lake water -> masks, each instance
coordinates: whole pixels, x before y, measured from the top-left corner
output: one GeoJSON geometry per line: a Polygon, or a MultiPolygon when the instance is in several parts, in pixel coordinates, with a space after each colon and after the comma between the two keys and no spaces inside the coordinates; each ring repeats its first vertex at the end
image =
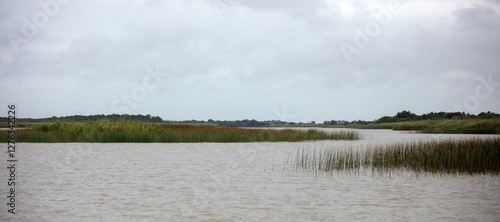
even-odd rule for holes
{"type": "MultiPolygon", "coordinates": [[[[7,221],[219,221],[403,221],[500,221],[500,176],[417,175],[410,172],[396,173],[390,176],[367,173],[338,173],[316,176],[309,173],[290,170],[286,160],[299,149],[350,148],[369,148],[379,144],[434,139],[470,137],[475,135],[434,135],[397,132],[386,130],[358,130],[363,138],[358,141],[328,141],[293,143],[235,143],[147,144],[83,144],[79,143],[49,144],[17,144],[16,195],[16,215],[7,214],[7,169],[3,166],[0,175],[2,194],[0,219],[7,221]]],[[[2,154],[0,161],[6,165],[6,155],[2,154]]]]}

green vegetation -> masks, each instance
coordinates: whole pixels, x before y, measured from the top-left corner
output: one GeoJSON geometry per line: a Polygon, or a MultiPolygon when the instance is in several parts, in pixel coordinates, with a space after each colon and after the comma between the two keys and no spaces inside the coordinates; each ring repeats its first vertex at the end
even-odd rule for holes
{"type": "Polygon", "coordinates": [[[420,131],[424,133],[451,133],[474,134],[500,134],[500,119],[468,119],[466,120],[438,120],[422,121],[399,123],[394,125],[393,130],[415,130],[420,131]]]}
{"type": "MultiPolygon", "coordinates": [[[[121,121],[132,121],[156,123],[167,123],[175,125],[213,126],[232,127],[306,127],[339,128],[376,129],[411,130],[426,133],[451,133],[474,134],[500,134],[500,114],[489,112],[482,112],[477,115],[461,112],[432,112],[425,114],[419,115],[406,111],[402,111],[393,116],[385,116],[373,121],[354,120],[356,121],[336,120],[325,121],[319,125],[313,121],[306,123],[299,122],[299,123],[276,120],[259,121],[251,119],[224,121],[208,119],[208,121],[198,120],[173,121],[169,120],[162,120],[159,116],[143,115],[120,115],[116,114],[108,115],[99,115],[83,116],[79,115],[63,117],[55,117],[38,119],[24,118],[16,118],[16,127],[32,128],[38,124],[59,122],[80,122],[80,123],[96,121],[114,122],[121,121]]],[[[0,127],[7,127],[8,118],[0,117],[0,127]]]]}
{"type": "MultiPolygon", "coordinates": [[[[158,116],[144,115],[132,115],[124,114],[120,115],[116,114],[108,115],[104,115],[91,115],[89,116],[77,115],[61,117],[38,118],[16,118],[16,128],[31,128],[37,125],[46,123],[63,122],[78,122],[82,123],[92,121],[109,121],[113,122],[118,121],[130,121],[147,122],[160,123],[164,121],[158,116]]],[[[0,128],[7,128],[9,119],[5,117],[0,117],[0,128]]]]}
{"type": "MultiPolygon", "coordinates": [[[[102,114],[98,115],[88,115],[90,116],[77,115],[61,117],[55,117],[55,116],[47,118],[16,118],[16,126],[21,127],[20,125],[33,125],[37,123],[46,123],[59,121],[62,122],[77,122],[100,121],[129,121],[150,122],[154,122],[158,123],[163,122],[162,118],[157,116],[145,115],[130,115],[126,114],[118,115],[119,114],[105,115],[102,114]]],[[[7,128],[7,123],[8,119],[5,117],[0,117],[0,122],[3,122],[2,126],[7,128]]]]}
{"type": "Polygon", "coordinates": [[[334,128],[376,129],[383,129],[404,130],[419,131],[425,133],[449,133],[472,134],[500,134],[500,114],[489,112],[483,112],[477,115],[455,112],[440,112],[436,113],[432,112],[427,114],[417,115],[408,111],[402,111],[391,117],[385,116],[375,121],[360,121],[362,120],[352,121],[338,120],[324,121],[323,124],[303,123],[299,124],[289,123],[285,123],[271,124],[272,127],[311,127],[334,128]]]}
{"type": "MultiPolygon", "coordinates": [[[[95,121],[82,123],[66,122],[57,122],[51,123],[47,123],[34,125],[32,129],[16,130],[16,142],[93,142],[97,143],[124,142],[136,142],[140,143],[159,142],[251,142],[282,142],[280,141],[292,142],[314,140],[351,140],[358,139],[358,134],[354,132],[341,132],[329,133],[318,130],[313,130],[303,131],[287,129],[283,130],[235,128],[207,126],[183,125],[176,125],[156,123],[148,123],[132,121],[119,121],[115,122],[103,121],[95,121]]],[[[0,141],[6,142],[7,138],[7,131],[0,131],[0,141]]]]}
{"type": "Polygon", "coordinates": [[[451,140],[405,143],[383,146],[365,150],[354,149],[342,150],[326,149],[322,151],[314,151],[298,150],[295,160],[292,164],[296,169],[309,170],[314,172],[353,171],[359,171],[361,169],[370,169],[388,173],[396,169],[411,170],[415,172],[445,173],[452,174],[491,174],[498,175],[500,171],[500,137],[484,139],[477,138],[462,140],[451,140]]]}
{"type": "Polygon", "coordinates": [[[460,134],[500,134],[500,119],[464,119],[462,120],[458,119],[446,120],[443,119],[439,120],[427,120],[403,122],[394,122],[371,124],[358,124],[336,125],[317,125],[317,127],[328,128],[342,128],[365,129],[385,129],[413,131],[419,131],[423,133],[437,133],[460,134]]]}
{"type": "Polygon", "coordinates": [[[324,121],[323,124],[320,124],[321,127],[332,126],[338,126],[340,125],[349,127],[349,125],[359,127],[367,126],[368,128],[375,127],[383,126],[386,124],[390,124],[404,122],[430,120],[461,120],[484,119],[500,119],[500,114],[488,111],[489,112],[482,112],[476,115],[468,113],[460,112],[431,112],[426,114],[418,115],[413,113],[405,110],[400,112],[393,116],[384,116],[374,121],[370,121],[356,120],[352,121],[340,120],[336,120],[324,121]]]}
{"type": "Polygon", "coordinates": [[[413,121],[430,120],[453,120],[476,119],[500,119],[500,114],[488,111],[489,112],[482,112],[477,115],[461,112],[438,112],[436,113],[432,112],[425,114],[419,115],[412,113],[409,111],[398,112],[395,116],[385,116],[379,119],[374,123],[380,123],[403,122],[413,121]]]}

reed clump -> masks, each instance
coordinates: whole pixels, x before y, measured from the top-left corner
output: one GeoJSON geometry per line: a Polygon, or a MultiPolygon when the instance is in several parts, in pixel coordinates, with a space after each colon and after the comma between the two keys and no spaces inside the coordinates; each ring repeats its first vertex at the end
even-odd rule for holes
{"type": "MultiPolygon", "coordinates": [[[[312,130],[304,131],[288,129],[284,130],[241,128],[234,128],[210,126],[176,125],[157,123],[149,123],[130,121],[120,121],[116,122],[100,121],[94,121],[85,123],[65,122],[58,122],[34,125],[32,129],[17,130],[16,142],[75,142],[108,143],[131,142],[144,143],[155,142],[159,143],[208,142],[293,142],[315,140],[354,140],[359,138],[358,133],[351,131],[330,133],[318,130],[312,130]]],[[[0,140],[6,140],[7,136],[7,132],[0,132],[3,136],[0,135],[0,140]]]]}
{"type": "Polygon", "coordinates": [[[361,150],[357,149],[327,149],[320,151],[307,151],[300,149],[297,154],[293,166],[297,169],[319,172],[348,171],[358,171],[364,169],[382,172],[390,172],[394,170],[410,170],[416,172],[424,172],[436,174],[440,173],[453,174],[491,174],[498,175],[500,171],[500,137],[482,139],[476,138],[461,140],[437,140],[405,143],[401,143],[361,150]]]}

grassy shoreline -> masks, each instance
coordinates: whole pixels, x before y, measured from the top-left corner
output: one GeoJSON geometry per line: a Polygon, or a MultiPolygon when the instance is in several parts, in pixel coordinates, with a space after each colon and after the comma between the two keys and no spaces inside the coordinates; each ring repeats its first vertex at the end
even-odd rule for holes
{"type": "MultiPolygon", "coordinates": [[[[99,143],[187,143],[210,142],[295,142],[317,140],[354,140],[359,138],[358,134],[352,131],[327,133],[320,130],[312,130],[304,131],[288,129],[283,130],[263,129],[218,127],[210,126],[176,125],[157,123],[149,123],[129,121],[119,121],[115,122],[99,121],[93,121],[84,123],[66,122],[59,122],[38,124],[33,126],[32,128],[16,131],[16,142],[45,143],[70,142],[99,143]]],[[[7,131],[0,131],[0,141],[7,142],[7,131]]]]}
{"type": "MultiPolygon", "coordinates": [[[[424,133],[438,133],[461,134],[500,134],[500,119],[496,118],[484,119],[449,119],[427,120],[411,121],[393,122],[381,123],[359,124],[336,125],[322,124],[313,124],[309,123],[295,124],[272,124],[268,126],[271,128],[340,128],[363,129],[388,129],[406,131],[418,131],[424,133]]],[[[15,126],[25,128],[33,128],[39,125],[55,123],[53,122],[18,122],[15,126]]],[[[211,123],[162,123],[164,124],[198,126],[217,126],[217,124],[211,123]]],[[[6,127],[8,126],[7,122],[0,122],[0,127],[6,127]]],[[[105,123],[108,120],[98,120],[105,123]]],[[[97,121],[89,121],[93,123],[97,121]]],[[[112,123],[116,121],[108,121],[112,123]]],[[[82,124],[86,122],[78,122],[82,124]]]]}
{"type": "Polygon", "coordinates": [[[380,123],[363,125],[359,124],[335,125],[316,124],[314,125],[309,124],[297,125],[273,125],[273,127],[310,127],[333,128],[371,129],[389,129],[401,131],[419,131],[423,133],[436,133],[459,134],[500,134],[500,119],[464,119],[462,120],[426,120],[414,121],[400,122],[380,123]]]}
{"type": "Polygon", "coordinates": [[[393,130],[415,130],[420,131],[424,133],[447,133],[470,134],[500,134],[500,119],[476,119],[474,120],[459,120],[423,121],[403,123],[397,125],[393,127],[393,130]]]}
{"type": "Polygon", "coordinates": [[[397,169],[409,170],[419,173],[423,172],[435,174],[441,173],[452,174],[464,174],[468,175],[481,174],[499,175],[500,171],[500,137],[482,139],[476,138],[461,140],[436,140],[394,144],[386,145],[364,150],[352,149],[337,150],[335,149],[327,149],[320,151],[299,149],[292,163],[293,168],[300,170],[311,171],[316,173],[321,172],[350,171],[371,170],[374,172],[389,173],[397,169]]]}

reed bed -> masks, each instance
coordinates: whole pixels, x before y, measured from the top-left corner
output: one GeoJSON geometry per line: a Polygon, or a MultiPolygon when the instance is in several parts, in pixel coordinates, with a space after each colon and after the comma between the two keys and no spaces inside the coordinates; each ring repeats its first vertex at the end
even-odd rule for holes
{"type": "Polygon", "coordinates": [[[466,119],[464,120],[430,120],[410,122],[393,123],[393,130],[413,130],[420,131],[424,133],[442,133],[465,134],[500,134],[500,119],[466,119]]]}
{"type": "MultiPolygon", "coordinates": [[[[353,131],[339,132],[328,133],[320,130],[312,130],[304,131],[288,129],[284,130],[240,128],[217,127],[211,126],[176,125],[153,123],[149,123],[129,121],[109,122],[103,121],[94,121],[92,122],[79,123],[69,122],[59,122],[35,125],[32,129],[18,130],[16,133],[16,141],[21,142],[39,142],[43,143],[60,142],[79,142],[102,143],[114,143],[125,142],[148,143],[153,142],[164,143],[203,142],[293,142],[315,140],[354,140],[359,138],[358,134],[353,131]]],[[[6,142],[7,138],[7,132],[0,132],[0,141],[6,142]]]]}
{"type": "Polygon", "coordinates": [[[309,150],[299,149],[291,166],[297,170],[302,170],[311,171],[316,173],[323,172],[347,171],[348,172],[364,170],[370,170],[373,172],[390,173],[395,170],[408,170],[419,173],[445,174],[465,174],[469,175],[478,174],[487,174],[498,175],[500,171],[500,137],[482,139],[476,138],[461,140],[438,140],[401,143],[377,147],[369,149],[337,149],[309,150]]]}

